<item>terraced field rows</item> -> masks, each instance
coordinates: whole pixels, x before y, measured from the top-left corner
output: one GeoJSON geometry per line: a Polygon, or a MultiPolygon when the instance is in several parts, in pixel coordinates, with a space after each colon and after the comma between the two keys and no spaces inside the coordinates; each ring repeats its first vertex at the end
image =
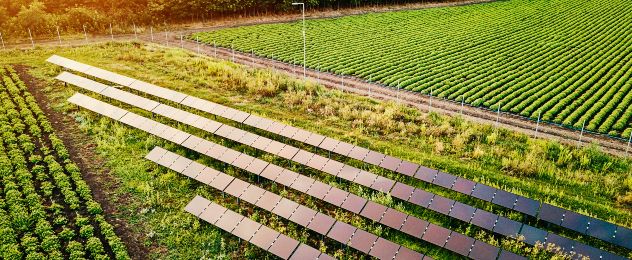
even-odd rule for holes
{"type": "MultiPolygon", "coordinates": [[[[630,74],[632,70],[632,3],[625,0],[603,1],[538,0],[534,1],[513,0],[476,5],[375,14],[308,21],[307,44],[308,53],[307,66],[314,69],[363,78],[391,87],[397,87],[458,101],[465,100],[468,104],[506,111],[535,119],[541,114],[543,120],[578,128],[585,124],[587,130],[626,137],[631,134],[632,98],[630,74]]],[[[294,23],[248,26],[194,34],[190,38],[217,45],[297,64],[302,64],[301,22],[294,23]]]]}

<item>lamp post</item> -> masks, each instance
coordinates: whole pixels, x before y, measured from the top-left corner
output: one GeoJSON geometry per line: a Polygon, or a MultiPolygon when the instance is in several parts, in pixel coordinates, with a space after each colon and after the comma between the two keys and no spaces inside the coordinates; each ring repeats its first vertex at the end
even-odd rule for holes
{"type": "Polygon", "coordinates": [[[303,27],[302,31],[303,39],[303,63],[304,67],[303,69],[303,73],[304,81],[306,78],[306,40],[305,21],[305,4],[303,3],[292,3],[292,5],[301,5],[302,9],[302,13],[303,27]]]}

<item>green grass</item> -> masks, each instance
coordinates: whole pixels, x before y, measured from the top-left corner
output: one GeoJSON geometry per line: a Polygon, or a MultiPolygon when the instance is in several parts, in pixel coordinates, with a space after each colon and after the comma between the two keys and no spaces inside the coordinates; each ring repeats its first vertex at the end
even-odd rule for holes
{"type": "MultiPolygon", "coordinates": [[[[246,111],[258,114],[329,136],[354,143],[487,184],[623,225],[631,227],[632,181],[630,160],[610,156],[591,146],[579,149],[550,141],[532,139],[525,135],[503,129],[495,131],[492,126],[472,123],[461,118],[422,113],[414,109],[331,90],[285,77],[266,70],[251,70],[226,62],[200,57],[186,51],[136,43],[115,43],[82,47],[0,52],[0,64],[23,64],[31,66],[30,74],[48,83],[45,89],[54,109],[72,116],[79,122],[81,131],[91,137],[117,184],[111,199],[125,198],[116,216],[127,221],[133,231],[143,235],[142,243],[151,248],[151,258],[194,259],[204,256],[215,258],[265,257],[262,251],[197,220],[182,209],[190,199],[199,194],[246,215],[255,216],[259,221],[302,241],[343,258],[354,258],[362,254],[340,249],[337,244],[319,237],[243,202],[239,206],[231,196],[222,197],[218,192],[142,159],[149,150],[158,145],[191,157],[240,178],[255,181],[252,176],[156,138],[71,106],[64,101],[77,90],[54,82],[52,78],[60,72],[59,68],[43,61],[53,53],[246,111]]],[[[186,130],[247,153],[305,173],[313,173],[315,178],[431,221],[494,244],[508,244],[512,241],[492,236],[487,232],[452,221],[426,210],[372,192],[350,183],[335,183],[335,179],[289,162],[192,129],[179,126],[186,130]]],[[[268,182],[262,182],[264,188],[286,195],[314,208],[321,208],[338,219],[350,222],[419,251],[441,259],[455,258],[453,254],[350,214],[327,206],[320,202],[268,182]]],[[[360,166],[377,174],[387,176],[516,219],[521,218],[504,209],[435,187],[397,176],[373,167],[366,167],[350,159],[338,158],[344,162],[360,166]]],[[[592,245],[608,247],[604,243],[562,231],[565,235],[579,239],[592,245]]],[[[119,104],[125,108],[144,114],[136,109],[119,104]]],[[[629,257],[630,251],[616,251],[629,257]]],[[[157,119],[175,125],[162,117],[157,119]]],[[[531,249],[517,248],[522,253],[531,249]]]]}
{"type": "MultiPolygon", "coordinates": [[[[509,0],[485,4],[372,14],[326,19],[308,20],[307,25],[307,67],[369,80],[392,87],[411,90],[477,106],[511,112],[536,120],[541,115],[543,120],[579,129],[585,124],[587,130],[628,138],[632,130],[630,125],[632,93],[632,51],[629,47],[632,43],[632,5],[626,0],[598,0],[584,1],[560,0],[509,0]]],[[[231,28],[194,34],[190,37],[208,43],[230,48],[291,63],[303,64],[302,22],[270,24],[231,28]]]]}

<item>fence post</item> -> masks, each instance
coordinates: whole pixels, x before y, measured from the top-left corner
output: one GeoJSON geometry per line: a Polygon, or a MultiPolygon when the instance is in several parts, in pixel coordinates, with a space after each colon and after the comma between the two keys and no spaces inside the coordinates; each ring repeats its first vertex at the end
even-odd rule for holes
{"type": "Polygon", "coordinates": [[[165,27],[165,38],[166,46],[169,47],[168,34],[168,29],[169,28],[165,27]]]}
{"type": "Polygon", "coordinates": [[[501,106],[501,102],[499,102],[497,112],[496,124],[496,128],[498,128],[499,123],[500,111],[501,106]]]}
{"type": "Polygon", "coordinates": [[[150,26],[150,30],[151,40],[152,44],[154,42],[153,27],[154,26],[150,26]]]}
{"type": "Polygon", "coordinates": [[[344,89],[345,85],[344,78],[345,80],[344,74],[342,74],[342,78],[341,83],[342,83],[341,90],[344,94],[344,89]]]}
{"type": "Polygon", "coordinates": [[[538,117],[536,126],[534,138],[535,136],[536,138],[538,133],[539,127],[541,116],[541,111],[538,111],[538,117]]]}
{"type": "Polygon", "coordinates": [[[183,36],[181,33],[180,41],[181,45],[180,43],[182,49],[183,47],[183,36]]]}
{"type": "Polygon", "coordinates": [[[234,64],[235,60],[235,53],[234,46],[235,45],[231,44],[232,56],[232,61],[234,64]]]}
{"type": "Polygon", "coordinates": [[[62,44],[62,42],[60,36],[59,26],[57,26],[56,28],[57,30],[57,34],[60,47],[62,44]]]}
{"type": "Polygon", "coordinates": [[[196,35],[196,42],[198,43],[197,46],[197,52],[199,55],[200,51],[200,45],[199,36],[196,35]]]}
{"type": "Polygon", "coordinates": [[[34,40],[33,40],[30,28],[28,28],[29,36],[29,37],[31,41],[33,49],[35,47],[34,44],[34,40]]]}
{"type": "Polygon", "coordinates": [[[626,157],[627,157],[630,145],[630,143],[632,140],[632,133],[631,131],[630,135],[626,149],[626,155],[625,153],[626,157]]]}
{"type": "Polygon", "coordinates": [[[138,39],[137,34],[137,30],[135,24],[136,23],[133,23],[133,27],[135,39],[137,40],[138,39]]]}
{"type": "Polygon", "coordinates": [[[1,32],[0,33],[0,41],[2,44],[2,48],[5,49],[5,45],[3,40],[3,36],[1,32]]]}
{"type": "Polygon", "coordinates": [[[88,41],[86,29],[85,23],[83,26],[84,36],[85,42],[87,45],[88,41]]]}
{"type": "Polygon", "coordinates": [[[428,113],[430,113],[432,108],[432,100],[433,90],[431,86],[430,90],[429,101],[428,113]]]}
{"type": "Polygon", "coordinates": [[[461,104],[461,108],[460,112],[461,116],[463,114],[464,102],[464,95],[460,96],[462,97],[461,100],[462,98],[461,104]]]}
{"type": "Polygon", "coordinates": [[[397,102],[400,103],[400,79],[398,79],[397,88],[397,102]]]}
{"type": "Polygon", "coordinates": [[[216,42],[215,39],[213,43],[214,51],[214,57],[217,58],[217,49],[216,42]]]}
{"type": "Polygon", "coordinates": [[[368,92],[368,96],[370,99],[371,95],[372,75],[369,76],[368,92]]]}
{"type": "Polygon", "coordinates": [[[111,40],[114,41],[113,35],[112,24],[111,23],[109,24],[111,36],[111,40]]]}
{"type": "Polygon", "coordinates": [[[585,124],[586,120],[585,119],[582,125],[582,128],[580,134],[580,136],[578,142],[578,146],[582,145],[581,144],[582,139],[585,126],[585,124]]]}

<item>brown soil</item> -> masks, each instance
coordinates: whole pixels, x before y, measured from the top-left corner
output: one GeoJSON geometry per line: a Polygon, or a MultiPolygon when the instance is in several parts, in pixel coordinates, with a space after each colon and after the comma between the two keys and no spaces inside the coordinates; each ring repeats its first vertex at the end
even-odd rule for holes
{"type": "Polygon", "coordinates": [[[28,72],[28,67],[20,65],[13,65],[17,72],[28,88],[30,93],[34,96],[40,106],[53,126],[57,135],[62,139],[70,154],[70,159],[80,167],[83,178],[91,188],[93,198],[102,206],[106,220],[114,227],[116,233],[126,245],[129,255],[134,259],[147,259],[147,255],[148,249],[140,242],[144,240],[142,236],[132,231],[126,221],[117,217],[121,215],[116,205],[123,205],[127,204],[128,198],[124,196],[115,195],[115,191],[119,185],[116,179],[109,174],[109,170],[104,164],[105,160],[98,155],[95,150],[96,146],[89,136],[85,135],[79,128],[79,126],[73,118],[56,111],[50,107],[50,101],[46,95],[42,90],[45,87],[43,82],[31,76],[28,72]]]}

